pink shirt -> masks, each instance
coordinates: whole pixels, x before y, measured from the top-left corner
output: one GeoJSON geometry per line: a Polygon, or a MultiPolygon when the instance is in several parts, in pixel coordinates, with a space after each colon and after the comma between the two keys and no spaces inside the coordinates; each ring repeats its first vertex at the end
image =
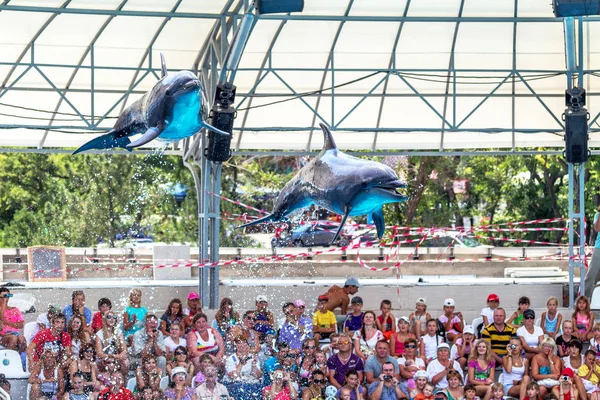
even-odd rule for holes
{"type": "MultiPolygon", "coordinates": [[[[24,321],[22,315],[20,311],[17,307],[9,308],[5,309],[4,314],[4,321],[9,322],[13,324],[24,321]]],[[[0,333],[2,335],[10,332],[14,332],[18,333],[19,329],[4,324],[4,329],[0,333]]]]}

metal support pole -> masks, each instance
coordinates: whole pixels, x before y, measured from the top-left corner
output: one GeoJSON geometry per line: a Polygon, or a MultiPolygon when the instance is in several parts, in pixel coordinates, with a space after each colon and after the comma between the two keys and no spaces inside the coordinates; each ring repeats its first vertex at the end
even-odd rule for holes
{"type": "MultiPolygon", "coordinates": [[[[209,213],[210,227],[210,260],[213,264],[219,261],[219,250],[220,212],[220,198],[216,196],[211,196],[209,213]]],[[[220,267],[217,265],[209,269],[209,305],[210,309],[217,309],[219,302],[219,277],[220,267]]],[[[215,194],[220,194],[222,165],[219,163],[210,163],[210,180],[211,192],[215,194]]]]}
{"type": "MultiPolygon", "coordinates": [[[[210,189],[209,162],[201,152],[199,165],[201,170],[200,177],[201,185],[199,191],[200,206],[199,211],[199,257],[201,262],[205,262],[209,260],[208,248],[209,236],[208,206],[209,200],[207,191],[210,189]]],[[[209,304],[209,293],[208,268],[204,267],[199,269],[199,292],[201,299],[202,305],[205,306],[209,304]]],[[[201,149],[206,148],[206,132],[202,132],[201,149]]]]}

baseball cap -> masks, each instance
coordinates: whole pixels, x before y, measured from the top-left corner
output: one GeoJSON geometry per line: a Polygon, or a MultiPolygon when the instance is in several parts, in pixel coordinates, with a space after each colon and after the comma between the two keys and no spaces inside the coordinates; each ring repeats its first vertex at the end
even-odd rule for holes
{"type": "Polygon", "coordinates": [[[421,297],[417,299],[415,304],[418,305],[418,304],[422,304],[426,305],[426,299],[427,298],[421,297]]]}
{"type": "Polygon", "coordinates": [[[327,386],[327,387],[325,391],[325,396],[327,396],[327,398],[335,398],[336,395],[338,390],[335,386],[327,386]]]}
{"type": "Polygon", "coordinates": [[[523,312],[523,317],[525,317],[530,316],[535,318],[535,311],[532,309],[528,309],[523,312]]]}
{"type": "Polygon", "coordinates": [[[569,378],[573,378],[574,374],[572,369],[568,368],[563,368],[562,373],[561,371],[561,376],[568,376],[569,378]]]}
{"type": "Polygon", "coordinates": [[[256,298],[256,302],[268,302],[267,297],[264,295],[258,295],[256,298]]]}
{"type": "Polygon", "coordinates": [[[327,295],[320,295],[318,298],[318,300],[319,302],[324,301],[328,301],[329,299],[327,295]]]}
{"type": "Polygon", "coordinates": [[[450,346],[446,343],[440,343],[437,348],[438,351],[442,349],[446,349],[450,350],[450,346]]]}
{"type": "Polygon", "coordinates": [[[293,302],[293,303],[295,307],[300,307],[305,306],[305,302],[303,300],[299,299],[298,299],[293,302]]]}
{"type": "Polygon", "coordinates": [[[499,298],[497,294],[493,294],[493,293],[489,295],[487,299],[487,302],[494,301],[499,301],[499,298]]]}
{"type": "Polygon", "coordinates": [[[469,333],[470,334],[474,334],[474,329],[472,325],[465,325],[463,330],[463,334],[469,333]]]}
{"type": "Polygon", "coordinates": [[[359,296],[354,296],[351,300],[351,304],[363,304],[363,299],[359,296]]]}
{"type": "Polygon", "coordinates": [[[346,279],[344,286],[351,286],[362,287],[357,278],[353,277],[346,279]]]}
{"type": "Polygon", "coordinates": [[[439,389],[441,390],[437,390],[434,395],[434,399],[447,399],[448,397],[446,393],[445,393],[443,389],[439,389]]]}
{"type": "Polygon", "coordinates": [[[410,323],[410,321],[408,317],[406,316],[402,316],[398,319],[401,320],[402,320],[408,323],[410,323]]]}
{"type": "Polygon", "coordinates": [[[445,298],[443,305],[446,306],[455,306],[455,303],[453,299],[451,298],[447,298],[446,300],[445,298]]]}
{"type": "Polygon", "coordinates": [[[196,292],[190,292],[187,297],[187,300],[191,300],[198,299],[200,298],[198,293],[196,292]]]}

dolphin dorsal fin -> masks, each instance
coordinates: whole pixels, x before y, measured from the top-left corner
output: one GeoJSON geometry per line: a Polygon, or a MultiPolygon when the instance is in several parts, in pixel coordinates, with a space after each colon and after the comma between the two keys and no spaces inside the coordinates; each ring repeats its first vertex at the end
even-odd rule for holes
{"type": "Polygon", "coordinates": [[[165,58],[163,53],[160,53],[161,63],[162,77],[163,79],[166,75],[167,77],[167,70],[165,58]]]}
{"type": "Polygon", "coordinates": [[[332,135],[328,127],[322,123],[319,124],[323,132],[324,138],[324,143],[323,150],[336,149],[337,149],[337,147],[334,140],[332,135]]]}

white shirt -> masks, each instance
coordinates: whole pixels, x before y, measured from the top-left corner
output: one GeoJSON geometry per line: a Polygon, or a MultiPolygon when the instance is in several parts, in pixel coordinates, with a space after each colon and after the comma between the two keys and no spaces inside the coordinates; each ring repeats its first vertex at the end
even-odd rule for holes
{"type": "Polygon", "coordinates": [[[223,385],[217,382],[216,381],[214,391],[211,392],[207,387],[205,382],[196,388],[196,394],[199,400],[220,400],[222,396],[229,396],[227,388],[223,385]]]}
{"type": "Polygon", "coordinates": [[[518,328],[516,332],[517,336],[523,337],[525,341],[529,347],[535,348],[539,346],[539,337],[544,335],[542,328],[534,325],[534,329],[533,334],[530,334],[524,326],[518,328]]]}
{"type": "MultiPolygon", "coordinates": [[[[486,307],[481,310],[481,314],[480,314],[483,318],[483,316],[487,317],[487,320],[489,324],[493,323],[493,318],[494,310],[496,310],[489,307],[486,307]]],[[[477,329],[477,327],[472,327],[475,329],[477,329]]]]}
{"type": "Polygon", "coordinates": [[[437,357],[437,350],[438,344],[443,342],[442,338],[436,335],[432,336],[426,334],[422,336],[421,340],[424,344],[425,356],[427,360],[430,360],[437,357]]]}
{"type": "MultiPolygon", "coordinates": [[[[436,375],[446,368],[438,362],[437,358],[429,363],[427,370],[430,380],[436,375]]],[[[453,361],[452,368],[457,371],[458,371],[461,376],[461,380],[465,381],[464,380],[463,371],[460,365],[457,361],[453,361]]],[[[445,376],[437,383],[436,388],[441,389],[445,389],[448,385],[446,376],[445,376]]]]}
{"type": "MultiPolygon", "coordinates": [[[[229,375],[230,372],[235,371],[240,362],[239,357],[235,354],[233,354],[227,358],[225,367],[226,373],[222,380],[225,382],[237,382],[254,383],[258,383],[261,381],[253,373],[253,360],[248,360],[242,367],[240,371],[240,375],[237,379],[232,379],[229,375]]],[[[260,370],[260,364],[256,362],[255,366],[260,370]]]]}
{"type": "Polygon", "coordinates": [[[164,342],[169,352],[174,352],[175,349],[180,346],[186,347],[187,341],[186,343],[186,339],[182,338],[179,338],[179,343],[177,344],[176,345],[170,336],[166,338],[165,338],[164,342]]]}

